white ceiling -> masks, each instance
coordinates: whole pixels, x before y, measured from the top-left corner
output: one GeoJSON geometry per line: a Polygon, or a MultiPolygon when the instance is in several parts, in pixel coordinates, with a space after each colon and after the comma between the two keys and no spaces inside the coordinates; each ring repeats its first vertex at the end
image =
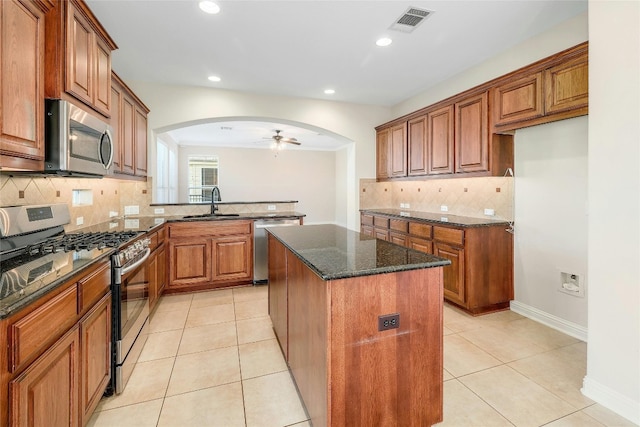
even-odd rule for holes
{"type": "MultiPolygon", "coordinates": [[[[554,26],[587,10],[587,0],[435,1],[258,0],[254,1],[234,0],[218,1],[222,11],[216,15],[208,15],[199,10],[197,0],[85,0],[91,9],[118,45],[112,59],[113,68],[125,81],[138,80],[170,84],[208,87],[256,93],[331,100],[374,105],[391,106],[554,26]],[[388,29],[410,6],[434,11],[410,34],[388,29]],[[387,47],[377,47],[374,42],[381,36],[392,37],[393,43],[387,47]],[[207,80],[208,75],[218,75],[222,80],[216,84],[207,80]],[[325,95],[323,91],[328,88],[336,89],[334,95],[325,95]]],[[[221,135],[220,124],[214,124],[206,132],[213,141],[221,135]]],[[[190,135],[180,132],[180,138],[195,141],[200,128],[190,135]]],[[[293,125],[287,129],[288,136],[297,138],[293,125]]],[[[255,140],[255,134],[248,134],[243,141],[255,140]]],[[[242,132],[243,124],[236,124],[236,133],[242,132]]]]}

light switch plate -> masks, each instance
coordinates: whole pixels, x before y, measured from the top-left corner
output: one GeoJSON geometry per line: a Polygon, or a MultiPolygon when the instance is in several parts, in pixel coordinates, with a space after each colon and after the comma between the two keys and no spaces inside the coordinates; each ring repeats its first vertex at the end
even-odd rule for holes
{"type": "Polygon", "coordinates": [[[494,216],[495,214],[495,213],[494,209],[490,209],[486,208],[484,210],[484,215],[489,216],[494,216]]]}
{"type": "Polygon", "coordinates": [[[154,208],[154,214],[163,214],[165,213],[164,208],[154,208]]]}
{"type": "Polygon", "coordinates": [[[267,208],[268,211],[275,211],[276,209],[276,205],[268,205],[267,208]]]}
{"type": "Polygon", "coordinates": [[[441,205],[440,210],[443,212],[448,212],[448,206],[446,205],[441,205]]]}
{"type": "Polygon", "coordinates": [[[83,225],[84,223],[84,219],[81,215],[80,217],[77,217],[76,221],[76,225],[83,225]]]}
{"type": "Polygon", "coordinates": [[[110,210],[109,215],[110,218],[118,216],[118,212],[116,211],[111,211],[110,210]]]}

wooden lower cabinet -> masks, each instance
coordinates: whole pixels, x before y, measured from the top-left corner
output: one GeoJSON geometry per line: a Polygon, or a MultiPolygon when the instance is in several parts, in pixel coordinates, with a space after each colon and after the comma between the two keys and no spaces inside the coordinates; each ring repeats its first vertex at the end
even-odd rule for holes
{"type": "Polygon", "coordinates": [[[150,235],[151,242],[150,246],[151,252],[148,263],[149,275],[149,308],[150,312],[154,309],[164,289],[166,282],[166,254],[164,240],[165,242],[165,229],[161,228],[159,231],[155,232],[150,235]]]}
{"type": "Polygon", "coordinates": [[[80,345],[79,328],[76,326],[62,337],[26,370],[9,384],[10,394],[10,425],[22,427],[41,426],[63,427],[79,425],[78,414],[80,366],[80,345]]]}
{"type": "Polygon", "coordinates": [[[361,233],[420,251],[449,259],[452,264],[444,267],[444,299],[475,315],[508,308],[513,296],[513,236],[506,231],[504,224],[469,227],[456,226],[445,223],[429,223],[383,215],[374,215],[370,213],[361,213],[361,233]],[[401,230],[408,230],[404,234],[401,230]]]}
{"type": "Polygon", "coordinates": [[[23,426],[82,426],[86,425],[102,396],[111,377],[111,316],[112,310],[110,284],[110,275],[103,274],[111,267],[108,260],[96,264],[80,275],[69,280],[57,288],[21,310],[0,321],[0,341],[7,344],[0,354],[0,410],[0,425],[23,426]],[[96,289],[102,289],[101,294],[96,294],[96,289]]]}
{"type": "Polygon", "coordinates": [[[173,223],[168,226],[169,270],[169,281],[166,292],[179,292],[205,289],[252,283],[253,279],[253,221],[244,220],[234,221],[215,221],[206,221],[173,223]]]}
{"type": "Polygon", "coordinates": [[[80,425],[86,425],[99,402],[111,377],[111,312],[112,308],[111,301],[112,301],[110,292],[80,321],[81,365],[80,412],[80,425]]]}
{"type": "Polygon", "coordinates": [[[443,384],[442,319],[442,267],[324,281],[278,240],[269,235],[269,261],[278,268],[270,271],[269,307],[274,329],[281,346],[288,349],[284,354],[313,426],[429,426],[442,421],[443,384]],[[398,312],[401,320],[399,329],[378,331],[377,315],[398,312]],[[287,329],[281,326],[284,319],[283,305],[286,309],[287,329]],[[286,298],[284,294],[283,279],[286,284],[286,298]]]}
{"type": "Polygon", "coordinates": [[[446,267],[446,272],[444,276],[444,297],[450,301],[465,305],[464,261],[464,249],[456,247],[440,242],[434,243],[434,255],[451,260],[451,265],[446,267]]]}

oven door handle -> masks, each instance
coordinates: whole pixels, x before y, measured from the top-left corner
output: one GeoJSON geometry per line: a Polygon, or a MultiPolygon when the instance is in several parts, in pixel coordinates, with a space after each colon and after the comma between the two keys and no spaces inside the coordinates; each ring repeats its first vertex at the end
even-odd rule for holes
{"type": "Polygon", "coordinates": [[[143,263],[149,258],[151,252],[150,248],[147,248],[143,257],[130,266],[128,266],[122,269],[120,275],[123,276],[135,269],[143,263]]]}

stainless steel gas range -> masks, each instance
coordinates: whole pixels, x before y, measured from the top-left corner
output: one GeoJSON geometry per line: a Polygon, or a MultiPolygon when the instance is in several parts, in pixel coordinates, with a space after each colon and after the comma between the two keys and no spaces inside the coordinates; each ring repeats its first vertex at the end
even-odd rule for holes
{"type": "Polygon", "coordinates": [[[146,260],[149,255],[149,241],[138,228],[128,229],[119,221],[113,221],[90,228],[87,232],[66,233],[63,226],[70,221],[69,209],[65,204],[8,207],[0,208],[0,314],[5,315],[19,309],[27,301],[31,301],[46,293],[64,279],[112,251],[111,259],[112,321],[112,362],[111,379],[106,394],[121,393],[133,369],[147,337],[149,309],[148,302],[148,277],[146,260]]]}

